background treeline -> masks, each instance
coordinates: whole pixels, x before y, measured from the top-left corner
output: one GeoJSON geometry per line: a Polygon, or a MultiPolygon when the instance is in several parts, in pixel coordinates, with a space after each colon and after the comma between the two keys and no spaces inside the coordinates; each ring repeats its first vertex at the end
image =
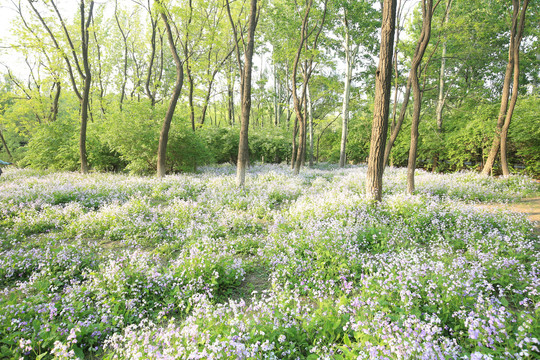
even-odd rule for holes
{"type": "MultiPolygon", "coordinates": [[[[178,76],[162,14],[166,14],[182,67],[182,87],[169,132],[166,161],[169,172],[193,171],[202,164],[237,162],[240,114],[240,79],[232,25],[243,35],[249,10],[247,2],[231,1],[229,15],[223,1],[110,1],[105,3],[52,1],[12,1],[13,18],[11,42],[4,54],[0,92],[0,159],[11,159],[21,166],[75,171],[81,167],[81,140],[84,144],[89,168],[100,171],[156,172],[159,136],[178,76]],[[81,124],[85,93],[88,97],[88,115],[83,140],[81,124]],[[12,65],[15,52],[22,67],[12,65]]],[[[299,140],[299,124],[294,106],[293,85],[302,95],[299,101],[305,116],[306,164],[320,161],[361,163],[368,157],[373,105],[374,79],[380,27],[380,5],[379,1],[313,0],[300,3],[289,0],[261,1],[258,10],[249,139],[250,161],[290,162],[299,140]],[[297,76],[293,77],[293,65],[298,57],[297,76]]],[[[420,68],[423,101],[418,152],[419,166],[440,171],[479,168],[487,157],[494,136],[508,52],[511,4],[493,0],[443,0],[434,12],[430,42],[420,68]]],[[[520,61],[519,97],[509,132],[508,155],[514,170],[540,176],[540,4],[534,1],[529,5],[520,61]]],[[[399,6],[395,71],[390,122],[399,115],[407,83],[408,71],[422,24],[421,12],[414,2],[402,0],[399,6]]],[[[409,106],[388,162],[395,166],[407,165],[411,107],[409,106]]]]}

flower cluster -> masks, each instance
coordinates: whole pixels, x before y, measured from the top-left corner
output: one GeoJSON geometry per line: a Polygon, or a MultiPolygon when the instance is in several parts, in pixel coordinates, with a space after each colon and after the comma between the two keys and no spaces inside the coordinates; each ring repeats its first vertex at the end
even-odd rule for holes
{"type": "Polygon", "coordinates": [[[540,312],[538,238],[531,223],[521,215],[507,212],[488,212],[474,205],[483,201],[510,202],[539,190],[538,184],[525,177],[489,178],[470,173],[442,175],[419,171],[417,178],[418,195],[405,195],[406,170],[390,168],[385,175],[385,197],[376,205],[364,197],[365,167],[307,169],[299,176],[293,176],[285,166],[263,165],[251,168],[244,189],[235,187],[233,166],[203,168],[201,174],[168,176],[160,179],[111,174],[42,173],[16,169],[6,170],[0,194],[0,358],[70,358],[93,356],[109,359],[174,359],[178,358],[253,359],[341,358],[350,359],[475,359],[504,358],[525,359],[539,353],[540,312]]]}

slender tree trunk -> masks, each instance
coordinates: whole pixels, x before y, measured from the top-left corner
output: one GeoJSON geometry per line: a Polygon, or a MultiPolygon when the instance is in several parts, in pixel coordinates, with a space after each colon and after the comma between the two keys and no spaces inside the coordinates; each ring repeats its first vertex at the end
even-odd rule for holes
{"type": "Polygon", "coordinates": [[[392,59],[393,50],[397,0],[384,0],[383,7],[381,34],[381,41],[378,67],[376,73],[376,77],[374,107],[374,114],[368,163],[368,167],[366,177],[366,196],[372,200],[380,201],[382,197],[382,179],[384,168],[384,154],[388,125],[389,105],[391,93],[392,59]]]}
{"type": "Polygon", "coordinates": [[[399,134],[400,130],[405,118],[409,100],[410,99],[411,85],[411,75],[409,74],[408,82],[407,83],[402,105],[401,106],[400,112],[398,120],[393,127],[385,149],[384,156],[384,167],[387,166],[391,150],[396,139],[399,134]]]}
{"type": "Polygon", "coordinates": [[[274,62],[273,70],[274,70],[273,74],[274,96],[274,126],[278,127],[279,123],[280,115],[281,111],[279,103],[279,99],[280,93],[279,89],[278,78],[277,67],[275,63],[274,62]]]}
{"type": "Polygon", "coordinates": [[[244,186],[246,169],[249,159],[249,152],[248,135],[251,105],[251,84],[255,34],[258,19],[257,0],[250,0],[250,8],[249,21],[247,25],[247,39],[244,44],[244,63],[242,67],[238,45],[238,36],[235,24],[232,18],[229,5],[229,0],[226,0],[227,12],[232,26],[235,39],[237,60],[241,71],[242,80],[241,81],[241,126],[239,144],[237,165],[236,184],[239,187],[244,186]]]}
{"type": "Polygon", "coordinates": [[[7,153],[10,159],[12,159],[13,158],[8,146],[3,135],[3,133],[0,129],[0,139],[2,142],[3,146],[7,153]]]}
{"type": "Polygon", "coordinates": [[[343,47],[345,52],[346,71],[346,75],[344,87],[343,102],[343,107],[342,114],[343,112],[342,128],[339,166],[344,167],[346,163],[346,146],[348,134],[349,110],[350,94],[350,90],[352,78],[352,63],[350,47],[350,40],[349,27],[346,10],[344,10],[343,20],[342,20],[345,32],[345,38],[343,43],[343,47]]]}
{"type": "MultiPolygon", "coordinates": [[[[303,159],[303,153],[305,146],[305,119],[302,107],[304,103],[307,82],[306,81],[306,77],[304,76],[303,90],[301,98],[297,95],[296,80],[300,58],[304,44],[307,39],[307,30],[309,14],[314,0],[308,0],[306,3],[306,8],[303,19],[300,33],[301,39],[300,43],[298,47],[293,65],[292,77],[291,79],[293,103],[296,116],[295,123],[298,122],[299,134],[299,140],[296,152],[295,160],[293,163],[293,172],[296,176],[299,173],[303,159]]],[[[293,150],[294,152],[294,145],[293,150]]]]}
{"type": "Polygon", "coordinates": [[[148,72],[146,77],[145,86],[146,94],[149,99],[151,103],[151,107],[154,107],[156,102],[155,93],[150,89],[150,85],[152,77],[153,72],[154,62],[156,51],[156,46],[157,24],[157,17],[156,19],[153,17],[151,8],[149,3],[148,10],[150,18],[151,32],[151,42],[150,40],[151,51],[148,68],[148,72]]]}
{"type": "Polygon", "coordinates": [[[89,101],[91,82],[91,74],[88,55],[89,39],[89,33],[88,29],[90,25],[93,13],[94,2],[90,0],[88,18],[85,22],[85,10],[84,1],[81,0],[80,5],[81,21],[82,55],[84,71],[84,87],[82,96],[80,117],[81,121],[79,148],[80,152],[81,172],[83,174],[88,174],[88,167],[86,145],[86,140],[89,106],[89,101]]]}
{"type": "Polygon", "coordinates": [[[524,0],[520,15],[520,0],[512,0],[513,6],[512,24],[510,36],[509,57],[508,63],[506,68],[501,99],[501,105],[497,123],[496,132],[488,158],[485,163],[482,174],[487,175],[491,172],[500,146],[501,148],[501,167],[505,176],[509,175],[509,171],[507,162],[506,145],[508,130],[517,100],[519,83],[519,51],[520,45],[523,35],[525,20],[525,16],[529,1],[524,0]],[[510,83],[512,79],[513,72],[512,96],[510,102],[510,106],[508,106],[510,91],[510,83]]]}
{"type": "Polygon", "coordinates": [[[125,33],[121,25],[119,20],[117,6],[119,1],[117,0],[115,2],[115,14],[114,14],[117,25],[122,37],[124,45],[124,53],[123,76],[121,88],[120,98],[119,105],[120,111],[122,111],[123,103],[125,96],[127,81],[128,59],[128,44],[127,40],[130,32],[125,33]]]}
{"type": "Polygon", "coordinates": [[[412,83],[413,93],[413,114],[411,128],[411,140],[409,152],[407,174],[407,190],[409,194],[413,194],[415,189],[414,180],[414,174],[416,166],[416,161],[418,141],[419,135],[418,131],[420,116],[422,95],[421,94],[418,76],[417,69],[415,69],[413,75],[412,83]]]}
{"type": "MultiPolygon", "coordinates": [[[[520,74],[519,65],[519,52],[521,40],[523,36],[525,21],[525,16],[529,0],[524,0],[519,23],[517,29],[517,33],[515,37],[515,44],[513,48],[513,55],[514,59],[513,64],[514,65],[513,70],[514,71],[513,78],[512,94],[508,110],[506,114],[505,121],[501,131],[501,164],[503,175],[506,176],[510,175],[507,158],[507,139],[509,127],[518,97],[519,81],[519,72],[520,74]]],[[[513,6],[519,8],[519,1],[513,0],[513,6]]]]}
{"type": "MultiPolygon", "coordinates": [[[[443,125],[443,120],[442,118],[443,110],[446,98],[444,94],[445,75],[445,71],[447,48],[447,42],[446,35],[445,33],[442,48],[441,60],[441,64],[439,76],[439,89],[437,105],[436,110],[437,134],[440,140],[442,141],[443,125]]],[[[452,0],[448,0],[444,20],[444,25],[447,25],[449,20],[449,12],[452,4],[452,0]]],[[[433,161],[433,166],[432,171],[435,173],[439,157],[439,153],[438,151],[434,154],[433,161]]]]}
{"type": "Polygon", "coordinates": [[[348,134],[349,110],[350,94],[350,90],[352,78],[352,66],[350,57],[348,54],[349,52],[347,51],[347,66],[345,84],[343,103],[343,112],[342,129],[341,140],[340,155],[339,166],[344,167],[346,163],[346,146],[348,134]]]}
{"type": "Polygon", "coordinates": [[[51,109],[50,121],[54,122],[57,118],[59,107],[59,100],[61,92],[61,84],[59,80],[54,83],[55,89],[56,87],[55,95],[52,102],[51,109]]]}
{"type": "Polygon", "coordinates": [[[416,165],[416,160],[418,141],[418,130],[420,118],[422,93],[421,95],[418,74],[418,70],[431,36],[431,22],[433,14],[433,0],[422,0],[422,15],[423,19],[422,24],[422,30],[416,53],[411,66],[412,84],[414,100],[413,115],[411,129],[411,140],[409,154],[407,176],[407,190],[409,194],[413,194],[415,189],[414,176],[416,165]]]}
{"type": "Polygon", "coordinates": [[[176,67],[176,79],[175,86],[163,123],[160,135],[158,147],[157,170],[157,177],[164,177],[166,173],[166,152],[170,127],[178,99],[182,89],[184,76],[183,69],[183,65],[178,55],[174,39],[167,15],[165,13],[162,9],[161,16],[166,29],[169,45],[176,67]]]}
{"type": "Polygon", "coordinates": [[[306,95],[307,105],[307,113],[309,121],[309,166],[311,167],[313,166],[314,154],[314,141],[313,143],[314,135],[313,113],[312,104],[310,91],[309,84],[308,86],[306,95]]]}
{"type": "Polygon", "coordinates": [[[294,170],[296,162],[297,148],[297,142],[296,140],[298,132],[298,120],[296,116],[295,117],[293,127],[292,147],[291,162],[291,169],[294,170]]]}
{"type": "Polygon", "coordinates": [[[186,72],[188,83],[188,103],[189,107],[190,121],[192,129],[192,131],[196,131],[195,122],[195,115],[193,98],[194,96],[194,80],[191,73],[191,69],[189,64],[189,60],[186,60],[186,72]]]}

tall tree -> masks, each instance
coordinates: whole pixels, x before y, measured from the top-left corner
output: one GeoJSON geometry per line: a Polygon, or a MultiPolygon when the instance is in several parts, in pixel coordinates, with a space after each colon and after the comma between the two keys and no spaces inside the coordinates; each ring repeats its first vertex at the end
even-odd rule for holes
{"type": "Polygon", "coordinates": [[[88,173],[88,165],[86,147],[86,135],[88,119],[91,81],[91,75],[89,59],[89,30],[92,20],[94,4],[93,0],[89,1],[88,12],[86,16],[86,8],[84,0],[80,1],[79,9],[80,13],[80,35],[81,53],[83,66],[81,67],[79,58],[72,37],[58,8],[54,0],[49,1],[56,14],[68,44],[66,49],[62,48],[57,38],[41,14],[34,5],[34,1],[28,0],[29,5],[37,16],[49,35],[53,43],[55,48],[65,60],[73,89],[80,101],[80,126],[79,149],[81,172],[84,174],[88,173]],[[79,90],[72,65],[72,61],[83,83],[83,89],[82,94],[79,90]],[[71,53],[71,60],[67,54],[71,53]]]}
{"type": "Polygon", "coordinates": [[[295,11],[301,15],[303,9],[302,22],[300,32],[300,39],[293,64],[291,78],[292,95],[294,108],[298,125],[298,146],[295,154],[293,154],[294,162],[294,174],[298,174],[305,159],[307,130],[306,121],[307,115],[306,111],[308,84],[314,69],[314,60],[321,33],[324,27],[327,11],[327,4],[328,0],[324,0],[320,5],[322,13],[321,17],[313,19],[313,11],[314,0],[307,0],[304,8],[297,6],[295,11]],[[302,85],[299,97],[297,86],[297,78],[299,67],[302,67],[302,85]],[[310,20],[315,21],[310,27],[310,20]],[[304,53],[305,56],[301,64],[301,59],[304,53]]]}
{"type": "MultiPolygon", "coordinates": [[[[437,134],[441,136],[443,129],[443,119],[442,114],[448,93],[447,91],[445,95],[444,89],[446,74],[446,61],[447,43],[448,43],[446,34],[445,33],[442,45],[441,63],[441,67],[439,73],[439,94],[437,98],[437,107],[435,115],[437,120],[437,134]]],[[[448,26],[448,17],[450,13],[450,9],[452,5],[452,0],[448,0],[446,4],[446,11],[444,17],[443,24],[448,26]]],[[[433,172],[436,169],[439,156],[437,153],[433,158],[433,172]]]]}
{"type": "Polygon", "coordinates": [[[508,167],[507,154],[507,136],[514,109],[517,101],[519,84],[519,50],[523,35],[525,23],[525,14],[530,0],[524,0],[522,4],[520,0],[512,0],[513,9],[510,33],[510,39],[508,55],[508,63],[506,68],[501,98],[501,102],[495,135],[490,152],[483,169],[481,173],[486,175],[490,173],[493,167],[500,146],[501,152],[501,165],[503,173],[506,176],[510,174],[508,167]],[[512,83],[512,94],[509,102],[511,81],[512,83]]]}
{"type": "Polygon", "coordinates": [[[85,21],[85,7],[84,0],[81,0],[80,5],[81,27],[81,37],[82,57],[84,72],[83,77],[84,81],[81,105],[81,125],[79,145],[80,151],[81,173],[85,174],[88,173],[88,165],[86,147],[86,137],[88,118],[89,105],[91,81],[92,81],[90,68],[88,51],[89,47],[89,29],[91,22],[93,13],[94,1],[90,1],[87,19],[85,21]]]}
{"type": "Polygon", "coordinates": [[[159,139],[157,163],[157,177],[163,177],[166,173],[166,157],[169,132],[176,105],[182,89],[184,78],[183,62],[181,60],[178,54],[175,41],[175,37],[171,28],[170,21],[167,9],[163,5],[161,1],[156,0],[156,2],[160,8],[159,11],[167,33],[170,50],[174,60],[176,69],[176,81],[162,126],[159,139]]]}
{"type": "Polygon", "coordinates": [[[396,15],[397,0],[384,0],[383,5],[381,32],[381,38],[378,68],[376,72],[376,80],[374,106],[374,114],[368,163],[368,168],[366,176],[366,194],[368,198],[378,201],[382,199],[382,179],[384,168],[384,155],[388,126],[389,105],[391,94],[392,60],[394,41],[394,35],[396,15]]]}
{"type": "Polygon", "coordinates": [[[248,135],[251,105],[251,90],[252,86],[251,82],[252,74],[255,33],[257,25],[259,13],[257,7],[257,0],[250,0],[250,10],[247,25],[247,37],[244,41],[244,37],[241,25],[233,20],[231,12],[229,0],[225,0],[229,19],[233,30],[236,56],[241,76],[241,125],[238,154],[236,181],[236,185],[240,187],[245,184],[245,176],[249,155],[248,135]],[[243,45],[244,60],[242,64],[239,45],[243,45]]]}
{"type": "Polygon", "coordinates": [[[376,50],[376,32],[380,25],[379,16],[373,6],[374,2],[371,0],[364,0],[360,1],[339,1],[338,5],[336,21],[337,21],[336,33],[341,44],[341,52],[344,58],[346,67],[345,72],[344,87],[342,105],[342,124],[339,167],[343,167],[346,162],[346,148],[348,132],[348,126],[350,113],[349,108],[351,93],[351,86],[354,68],[362,66],[361,62],[362,58],[369,58],[376,50]]]}
{"type": "Polygon", "coordinates": [[[433,16],[433,12],[441,0],[438,0],[434,7],[433,0],[422,0],[422,28],[411,66],[410,77],[414,96],[412,121],[411,130],[411,139],[409,152],[407,176],[407,189],[408,193],[413,194],[415,189],[414,180],[414,174],[416,167],[416,162],[418,142],[419,135],[418,130],[422,100],[422,96],[420,88],[419,75],[419,68],[431,36],[431,24],[433,16]]]}

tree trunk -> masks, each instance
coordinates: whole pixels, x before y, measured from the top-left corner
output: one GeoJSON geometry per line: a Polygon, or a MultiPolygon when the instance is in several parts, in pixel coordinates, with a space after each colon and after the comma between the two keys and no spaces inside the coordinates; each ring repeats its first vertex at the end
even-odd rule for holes
{"type": "Polygon", "coordinates": [[[183,69],[183,65],[178,55],[169,21],[163,9],[161,12],[161,17],[165,25],[170,49],[176,66],[176,79],[175,86],[163,123],[160,135],[158,147],[157,170],[157,177],[164,177],[166,173],[166,153],[168,140],[168,136],[176,105],[182,89],[184,76],[183,69]]]}
{"type": "Polygon", "coordinates": [[[374,105],[374,114],[368,163],[368,167],[366,177],[366,196],[370,199],[380,201],[382,197],[382,179],[384,168],[384,153],[388,126],[389,104],[391,93],[392,61],[397,0],[384,0],[383,9],[381,31],[381,41],[378,67],[376,73],[376,77],[374,105]]]}
{"type": "Polygon", "coordinates": [[[7,153],[10,159],[12,159],[13,158],[8,146],[3,136],[3,132],[0,129],[0,139],[2,142],[3,146],[7,153]]]}
{"type": "MultiPolygon", "coordinates": [[[[441,60],[441,64],[439,76],[439,89],[437,105],[436,110],[437,134],[441,142],[442,141],[443,125],[442,115],[446,97],[444,94],[445,74],[445,70],[447,49],[447,41],[445,33],[442,49],[441,60]]],[[[448,0],[444,20],[444,25],[447,25],[449,20],[449,12],[452,4],[452,0],[448,0]]],[[[433,161],[433,166],[432,171],[435,172],[436,171],[437,163],[439,158],[439,154],[438,152],[434,154],[433,161]]]]}
{"type": "Polygon", "coordinates": [[[409,152],[407,172],[407,191],[409,194],[413,194],[415,189],[414,180],[414,174],[416,166],[417,147],[419,135],[418,131],[421,107],[421,102],[422,96],[421,94],[418,76],[417,69],[415,69],[413,75],[412,83],[413,93],[413,114],[411,128],[411,140],[409,152]]]}
{"type": "Polygon", "coordinates": [[[344,167],[346,163],[346,146],[348,134],[349,111],[350,93],[350,89],[352,78],[352,67],[351,60],[349,56],[347,50],[347,65],[345,85],[343,103],[343,112],[342,131],[341,140],[340,155],[339,166],[344,167]]]}
{"type": "Polygon", "coordinates": [[[407,176],[407,190],[409,194],[413,194],[415,189],[414,180],[414,174],[416,166],[416,160],[418,140],[418,129],[420,117],[422,95],[420,89],[418,75],[418,69],[430,39],[431,31],[431,22],[433,14],[433,0],[422,0],[422,30],[413,61],[411,66],[412,84],[414,100],[413,115],[411,129],[411,141],[409,153],[407,176]]]}
{"type": "Polygon", "coordinates": [[[249,159],[249,152],[248,135],[251,105],[251,83],[253,59],[255,30],[257,25],[258,16],[257,5],[257,0],[250,0],[250,8],[249,21],[247,25],[247,40],[244,44],[244,61],[243,68],[241,63],[237,30],[230,11],[229,0],[226,3],[228,15],[232,26],[235,39],[237,60],[241,71],[241,126],[239,144],[237,165],[236,184],[239,187],[244,186],[246,169],[249,159]]]}
{"type": "Polygon", "coordinates": [[[409,74],[408,82],[407,83],[403,101],[400,111],[399,117],[397,123],[395,123],[392,130],[385,149],[384,158],[384,163],[383,167],[387,166],[391,150],[396,139],[399,133],[405,117],[410,97],[411,87],[411,75],[409,74]]]}
{"type": "Polygon", "coordinates": [[[310,145],[309,152],[309,166],[311,167],[313,166],[314,150],[314,145],[313,141],[314,133],[313,119],[312,104],[310,92],[309,85],[308,86],[306,95],[307,113],[309,121],[309,147],[310,145]]]}
{"type": "Polygon", "coordinates": [[[50,121],[54,122],[57,118],[59,107],[59,100],[61,92],[61,84],[59,80],[54,83],[54,85],[56,88],[55,97],[54,95],[53,101],[51,106],[51,110],[50,121]]]}
{"type": "Polygon", "coordinates": [[[491,173],[500,146],[501,148],[501,165],[503,169],[503,175],[509,175],[506,153],[506,142],[508,130],[515,105],[517,101],[519,82],[519,50],[524,28],[526,10],[528,6],[528,0],[524,0],[522,9],[520,14],[520,0],[513,0],[513,10],[508,60],[508,63],[506,68],[500,107],[495,135],[490,152],[482,170],[482,174],[487,175],[491,173]],[[512,97],[509,108],[508,106],[510,91],[510,83],[512,79],[512,73],[514,73],[513,80],[512,97]]]}
{"type": "Polygon", "coordinates": [[[345,10],[343,21],[345,32],[345,37],[344,41],[343,46],[345,53],[346,71],[346,75],[344,87],[343,102],[343,110],[342,133],[341,138],[340,155],[339,166],[344,167],[346,163],[346,147],[348,132],[349,113],[350,91],[351,84],[352,78],[352,62],[350,50],[350,39],[348,23],[346,15],[347,13],[345,10]]]}
{"type": "Polygon", "coordinates": [[[191,128],[192,126],[192,131],[196,131],[195,122],[195,115],[193,99],[194,95],[194,81],[192,76],[188,58],[186,58],[186,71],[188,83],[188,101],[190,118],[191,128]]]}
{"type": "Polygon", "coordinates": [[[296,116],[295,117],[293,127],[292,147],[291,160],[291,169],[294,170],[296,161],[297,149],[297,142],[296,140],[298,132],[298,120],[296,116]]]}
{"type": "MultiPolygon", "coordinates": [[[[500,145],[501,155],[501,164],[503,175],[506,176],[510,175],[507,158],[507,139],[509,127],[518,97],[519,81],[519,49],[524,30],[525,22],[525,16],[528,5],[528,0],[525,0],[521,12],[520,21],[517,29],[517,33],[515,39],[515,44],[513,50],[513,55],[514,59],[513,64],[513,70],[514,72],[513,77],[512,94],[508,110],[506,114],[505,121],[501,131],[501,141],[500,145]]],[[[519,2],[515,0],[513,2],[514,9],[517,5],[519,9],[519,2]]]]}
{"type": "Polygon", "coordinates": [[[80,4],[81,22],[81,37],[82,55],[84,71],[84,87],[82,96],[80,117],[81,121],[79,148],[80,152],[81,172],[83,174],[88,174],[88,167],[86,147],[86,139],[88,116],[89,101],[91,82],[91,73],[89,65],[88,51],[89,43],[89,33],[88,29],[91,22],[93,11],[94,2],[90,1],[88,18],[85,22],[85,16],[84,1],[81,0],[80,4]]]}
{"type": "Polygon", "coordinates": [[[127,81],[128,59],[128,44],[127,39],[130,33],[125,33],[121,25],[119,20],[117,6],[119,1],[117,0],[115,2],[115,14],[114,14],[117,25],[122,37],[124,45],[124,53],[123,76],[120,96],[119,107],[122,112],[123,103],[125,96],[127,81]]]}

